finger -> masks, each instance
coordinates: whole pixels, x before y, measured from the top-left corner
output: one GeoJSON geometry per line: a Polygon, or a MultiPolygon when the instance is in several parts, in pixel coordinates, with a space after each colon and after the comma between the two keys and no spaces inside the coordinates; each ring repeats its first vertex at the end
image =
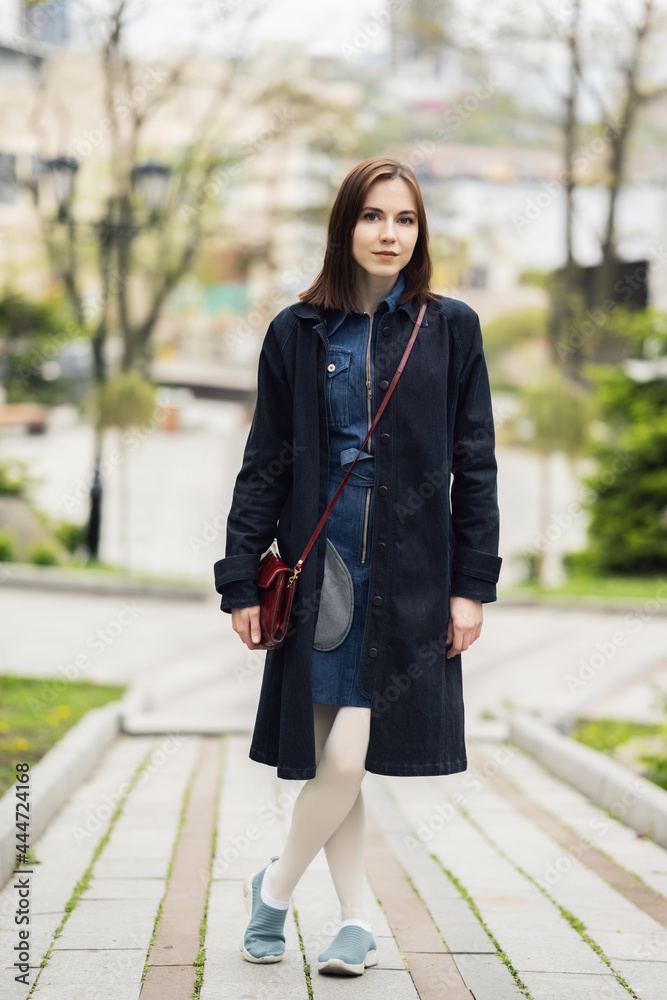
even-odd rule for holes
{"type": "Polygon", "coordinates": [[[469,648],[471,632],[468,627],[454,625],[454,640],[453,645],[448,654],[447,653],[448,658],[458,655],[469,648]]]}
{"type": "Polygon", "coordinates": [[[254,608],[249,612],[250,636],[255,647],[260,643],[261,636],[260,621],[260,608],[254,608]]]}
{"type": "Polygon", "coordinates": [[[254,645],[251,640],[250,633],[250,613],[244,610],[244,614],[239,625],[238,634],[244,644],[250,649],[254,648],[254,645]]]}
{"type": "Polygon", "coordinates": [[[461,651],[461,645],[463,637],[463,633],[460,627],[454,624],[452,631],[453,644],[447,654],[447,658],[451,658],[458,655],[461,651]]]}

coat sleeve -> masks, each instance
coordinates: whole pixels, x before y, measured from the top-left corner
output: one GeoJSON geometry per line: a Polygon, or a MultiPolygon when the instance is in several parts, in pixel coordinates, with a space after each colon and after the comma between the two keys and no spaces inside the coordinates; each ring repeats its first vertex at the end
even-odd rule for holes
{"type": "Polygon", "coordinates": [[[229,613],[232,608],[259,605],[258,576],[260,559],[274,539],[280,511],[292,488],[292,471],[294,454],[292,420],[292,394],[287,380],[281,350],[272,322],[265,336],[258,363],[257,398],[240,471],[236,477],[230,509],[227,519],[225,557],[214,563],[215,590],[222,596],[220,609],[229,613]]]}
{"type": "Polygon", "coordinates": [[[462,356],[454,431],[451,497],[451,516],[455,542],[452,560],[452,584],[450,594],[490,602],[497,600],[496,587],[502,560],[498,555],[499,531],[499,510],[497,500],[497,465],[495,455],[495,438],[489,381],[478,315],[472,310],[468,310],[460,327],[459,349],[462,356]]]}

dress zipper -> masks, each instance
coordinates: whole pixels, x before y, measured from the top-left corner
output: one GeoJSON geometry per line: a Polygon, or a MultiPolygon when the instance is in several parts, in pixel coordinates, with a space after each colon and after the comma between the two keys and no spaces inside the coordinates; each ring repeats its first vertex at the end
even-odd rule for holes
{"type": "MultiPolygon", "coordinates": [[[[372,327],[373,317],[369,317],[369,329],[366,354],[366,377],[367,399],[367,431],[371,425],[371,398],[372,386],[370,370],[372,327]]],[[[366,563],[367,536],[368,528],[371,494],[372,487],[366,487],[366,497],[362,548],[361,563],[366,563]]],[[[367,449],[370,454],[371,451],[371,439],[367,443],[367,449]]]]}

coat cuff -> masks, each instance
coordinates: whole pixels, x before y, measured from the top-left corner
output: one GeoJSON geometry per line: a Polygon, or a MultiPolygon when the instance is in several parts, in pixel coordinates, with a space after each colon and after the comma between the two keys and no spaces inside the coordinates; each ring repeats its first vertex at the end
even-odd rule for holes
{"type": "Polygon", "coordinates": [[[214,563],[215,588],[217,592],[221,594],[223,585],[233,581],[251,581],[258,580],[260,557],[257,553],[232,555],[219,560],[214,563]]]}
{"type": "Polygon", "coordinates": [[[467,547],[457,544],[454,549],[452,564],[454,577],[462,574],[466,576],[479,578],[494,584],[498,581],[502,560],[500,556],[467,547]]]}
{"type": "Polygon", "coordinates": [[[493,602],[497,600],[496,589],[495,583],[458,572],[454,572],[450,592],[450,597],[457,596],[475,600],[479,600],[485,603],[493,602]]]}
{"type": "Polygon", "coordinates": [[[259,588],[255,582],[250,580],[237,580],[226,583],[221,591],[222,595],[220,606],[220,610],[230,613],[233,608],[238,607],[252,607],[260,604],[259,588]]]}

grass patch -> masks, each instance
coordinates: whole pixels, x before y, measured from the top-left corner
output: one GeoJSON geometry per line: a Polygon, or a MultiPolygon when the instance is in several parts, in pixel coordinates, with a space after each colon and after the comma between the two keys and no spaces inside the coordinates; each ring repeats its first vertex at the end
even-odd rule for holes
{"type": "Polygon", "coordinates": [[[92,708],[101,706],[122,697],[127,687],[118,685],[102,685],[87,681],[67,681],[62,676],[41,678],[0,675],[0,796],[15,783],[17,762],[26,762],[33,765],[77,722],[92,708]]]}
{"type": "Polygon", "coordinates": [[[641,773],[644,777],[667,790],[667,724],[656,723],[652,724],[632,721],[602,718],[593,720],[579,717],[569,735],[576,740],[599,751],[614,756],[616,750],[637,737],[660,737],[664,745],[664,752],[658,749],[638,754],[637,759],[644,767],[641,773]]]}
{"type": "Polygon", "coordinates": [[[592,720],[579,718],[570,734],[575,739],[601,752],[610,752],[634,736],[657,735],[665,728],[659,724],[651,724],[613,719],[602,719],[592,720]]]}
{"type": "Polygon", "coordinates": [[[660,584],[665,585],[665,576],[634,577],[630,576],[607,576],[601,577],[581,575],[571,577],[558,587],[540,587],[533,583],[518,584],[510,588],[498,588],[499,594],[508,596],[514,593],[539,597],[555,595],[598,598],[637,599],[655,599],[660,584]]]}

